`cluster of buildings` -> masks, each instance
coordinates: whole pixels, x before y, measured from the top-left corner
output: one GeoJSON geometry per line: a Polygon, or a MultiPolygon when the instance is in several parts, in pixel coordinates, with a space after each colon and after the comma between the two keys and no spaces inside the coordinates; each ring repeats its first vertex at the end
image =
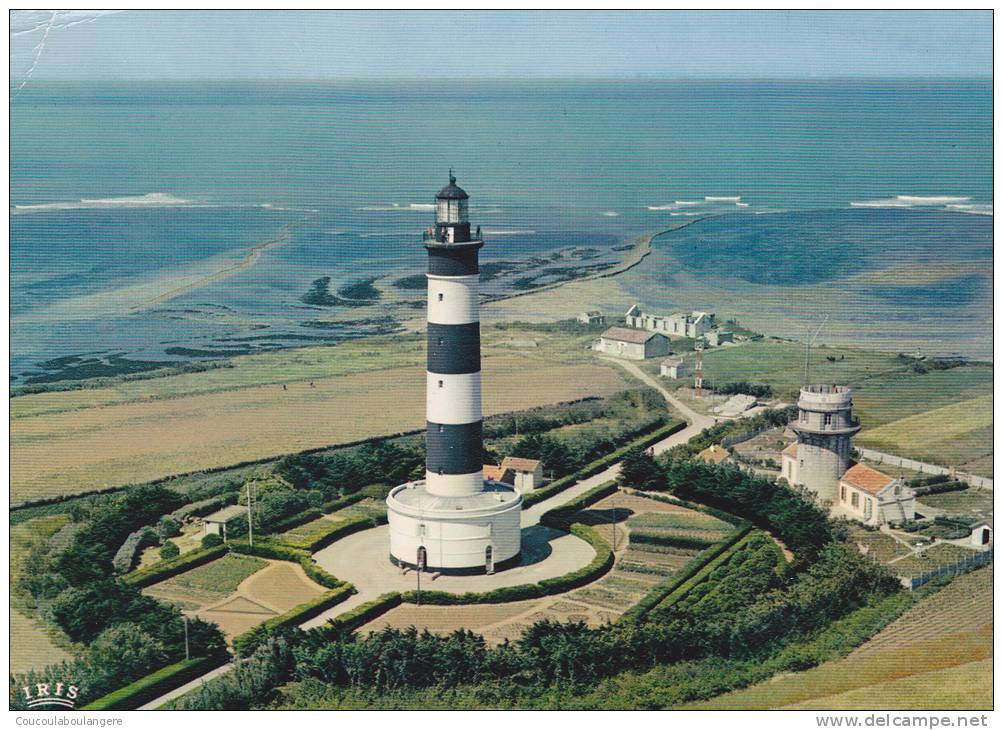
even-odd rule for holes
{"type": "MultiPolygon", "coordinates": [[[[624,315],[625,327],[614,326],[606,330],[592,346],[595,351],[627,359],[640,360],[671,355],[671,338],[687,338],[699,340],[710,346],[718,346],[733,341],[733,334],[718,329],[714,313],[697,311],[658,315],[643,312],[636,303],[624,315]]],[[[585,311],[577,317],[578,321],[590,325],[605,325],[605,317],[599,310],[585,311]]],[[[673,375],[663,372],[668,377],[680,378],[685,376],[685,367],[681,372],[678,367],[682,360],[667,363],[673,375]]]]}

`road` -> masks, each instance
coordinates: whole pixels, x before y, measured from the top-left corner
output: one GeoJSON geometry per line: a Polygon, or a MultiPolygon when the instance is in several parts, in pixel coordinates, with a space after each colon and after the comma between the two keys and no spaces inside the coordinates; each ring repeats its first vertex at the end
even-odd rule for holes
{"type": "MultiPolygon", "coordinates": [[[[652,448],[654,454],[660,454],[674,446],[685,443],[715,422],[714,418],[697,413],[687,406],[632,362],[613,358],[603,358],[621,367],[635,377],[659,392],[671,406],[679,412],[689,424],[686,428],[654,444],[652,448]]],[[[523,511],[520,524],[524,529],[537,525],[543,513],[568,502],[597,486],[617,477],[621,468],[618,462],[605,470],[579,482],[573,486],[523,511]]],[[[206,681],[231,671],[236,665],[230,662],[142,706],[141,710],[155,710],[168,702],[197,688],[206,681]]],[[[300,628],[307,629],[322,625],[328,620],[342,614],[378,597],[379,592],[362,591],[320,615],[302,624],[300,628]]]]}

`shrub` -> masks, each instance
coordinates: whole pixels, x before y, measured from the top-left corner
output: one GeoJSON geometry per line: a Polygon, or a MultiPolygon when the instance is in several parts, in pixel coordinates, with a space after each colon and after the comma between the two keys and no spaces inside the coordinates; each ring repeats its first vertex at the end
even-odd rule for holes
{"type": "Polygon", "coordinates": [[[162,540],[181,535],[181,526],[179,521],[168,515],[165,515],[159,519],[156,525],[156,529],[158,534],[162,540]]]}
{"type": "Polygon", "coordinates": [[[233,649],[239,656],[248,657],[273,634],[282,629],[295,626],[312,618],[356,593],[354,586],[346,583],[338,587],[328,591],[305,603],[301,604],[287,612],[271,619],[234,638],[233,649]]]}
{"type": "Polygon", "coordinates": [[[160,557],[164,560],[168,560],[180,556],[180,548],[172,541],[168,540],[159,550],[160,557]]]}
{"type": "Polygon", "coordinates": [[[361,516],[357,516],[341,522],[332,521],[313,530],[302,538],[294,539],[285,538],[281,536],[277,537],[283,544],[313,553],[344,537],[359,531],[377,526],[381,520],[361,516]]]}
{"type": "MultiPolygon", "coordinates": [[[[120,574],[128,572],[134,567],[140,551],[146,547],[159,543],[159,538],[155,530],[149,527],[143,527],[129,535],[116,553],[112,560],[112,565],[115,572],[120,574]]],[[[77,523],[69,523],[75,525],[82,526],[77,523]]]]}
{"type": "Polygon", "coordinates": [[[122,582],[140,589],[221,557],[227,552],[227,546],[222,545],[209,548],[203,548],[189,552],[172,559],[159,562],[147,567],[122,576],[122,582]]]}
{"type": "Polygon", "coordinates": [[[333,589],[346,584],[315,563],[310,553],[269,539],[259,539],[252,545],[244,541],[230,541],[229,546],[233,552],[298,563],[312,580],[325,587],[333,589]]]}
{"type": "Polygon", "coordinates": [[[223,544],[223,539],[219,534],[211,533],[204,536],[201,541],[202,548],[212,548],[223,544]]]}

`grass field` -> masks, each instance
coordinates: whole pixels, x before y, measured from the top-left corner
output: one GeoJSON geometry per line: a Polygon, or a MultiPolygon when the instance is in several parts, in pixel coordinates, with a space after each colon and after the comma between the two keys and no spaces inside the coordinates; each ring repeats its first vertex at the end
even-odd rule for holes
{"type": "Polygon", "coordinates": [[[970,488],[963,491],[926,495],[919,498],[917,509],[922,513],[922,505],[928,505],[933,508],[943,510],[950,515],[974,516],[980,518],[991,518],[993,514],[993,491],[986,489],[970,488]]]}
{"type": "Polygon", "coordinates": [[[993,453],[993,432],[992,395],[983,395],[896,420],[863,432],[857,440],[862,445],[923,461],[949,465],[963,465],[993,453]]]}
{"type": "Polygon", "coordinates": [[[175,604],[186,610],[190,610],[211,604],[234,592],[245,579],[268,565],[267,561],[254,557],[230,553],[214,561],[150,586],[142,591],[148,595],[175,604]]]}
{"type": "Polygon", "coordinates": [[[992,656],[992,565],[957,578],[941,591],[920,601],[873,638],[846,657],[806,671],[777,677],[761,684],[685,708],[705,710],[821,709],[992,709],[992,673],[974,673],[975,667],[985,668],[992,656]]]}
{"type": "MultiPolygon", "coordinates": [[[[426,376],[423,365],[328,377],[288,385],[288,391],[276,385],[252,385],[235,389],[27,416],[24,401],[37,397],[92,398],[91,390],[13,398],[11,408],[22,413],[11,421],[11,502],[151,480],[160,477],[408,430],[424,426],[426,376]]],[[[511,355],[484,358],[484,413],[493,414],[593,395],[604,395],[624,389],[626,381],[610,367],[598,364],[552,365],[511,355]]],[[[174,378],[156,380],[157,387],[168,387],[174,378]]],[[[215,371],[178,377],[216,376],[215,371]]]]}

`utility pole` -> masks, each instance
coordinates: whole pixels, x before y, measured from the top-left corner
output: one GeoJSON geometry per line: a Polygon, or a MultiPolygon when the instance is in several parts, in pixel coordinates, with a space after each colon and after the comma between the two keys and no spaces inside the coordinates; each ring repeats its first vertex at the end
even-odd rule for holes
{"type": "Polygon", "coordinates": [[[249,545],[253,548],[253,500],[252,496],[253,484],[253,480],[249,480],[246,485],[247,489],[248,517],[249,535],[249,545]]]}
{"type": "Polygon", "coordinates": [[[615,497],[611,500],[612,512],[612,537],[613,559],[615,563],[615,553],[617,540],[616,539],[616,531],[617,515],[615,503],[615,497]]]}
{"type": "Polygon", "coordinates": [[[185,652],[185,659],[190,660],[189,636],[188,625],[188,619],[187,615],[183,614],[182,615],[184,626],[185,652]]]}
{"type": "Polygon", "coordinates": [[[811,348],[828,319],[829,315],[825,314],[822,321],[811,337],[807,339],[806,344],[804,376],[804,385],[806,386],[810,384],[810,348],[811,348]]]}

